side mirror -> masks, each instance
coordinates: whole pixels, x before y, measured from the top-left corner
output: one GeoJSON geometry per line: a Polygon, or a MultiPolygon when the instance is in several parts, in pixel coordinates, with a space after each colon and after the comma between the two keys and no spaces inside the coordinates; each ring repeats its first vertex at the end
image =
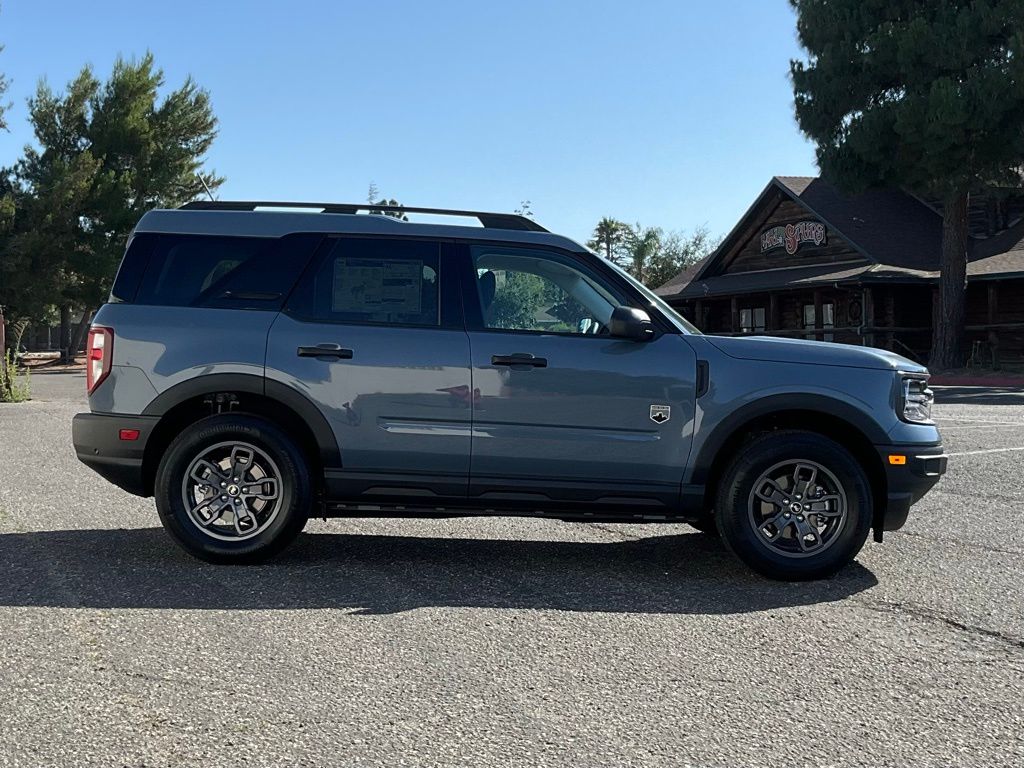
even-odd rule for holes
{"type": "Polygon", "coordinates": [[[612,313],[608,325],[610,337],[629,339],[640,341],[654,338],[654,327],[650,317],[645,311],[627,306],[617,306],[612,313]]]}

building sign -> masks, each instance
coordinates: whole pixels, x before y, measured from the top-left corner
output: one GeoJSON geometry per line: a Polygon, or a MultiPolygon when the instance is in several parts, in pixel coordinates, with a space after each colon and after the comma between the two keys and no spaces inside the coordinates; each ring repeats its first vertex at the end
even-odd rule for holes
{"type": "Polygon", "coordinates": [[[802,243],[812,243],[817,246],[827,243],[827,236],[825,226],[819,222],[808,220],[782,226],[776,226],[764,232],[761,236],[761,252],[763,253],[779,247],[784,247],[787,254],[794,255],[802,243]]]}

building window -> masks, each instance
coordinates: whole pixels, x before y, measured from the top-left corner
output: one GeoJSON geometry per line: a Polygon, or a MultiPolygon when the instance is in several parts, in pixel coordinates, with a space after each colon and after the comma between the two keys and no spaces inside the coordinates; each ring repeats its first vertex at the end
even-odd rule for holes
{"type": "MultiPolygon", "coordinates": [[[[831,329],[835,327],[835,306],[833,302],[822,303],[822,329],[831,329]]],[[[805,304],[803,307],[803,325],[805,330],[815,331],[816,327],[815,304],[805,304]]],[[[828,341],[834,341],[834,334],[826,332],[823,335],[823,340],[828,341]]],[[[805,334],[805,338],[811,339],[815,339],[816,336],[814,332],[805,334]]]]}
{"type": "Polygon", "coordinates": [[[740,330],[744,333],[764,332],[766,328],[765,322],[766,312],[765,307],[740,308],[740,330]]]}

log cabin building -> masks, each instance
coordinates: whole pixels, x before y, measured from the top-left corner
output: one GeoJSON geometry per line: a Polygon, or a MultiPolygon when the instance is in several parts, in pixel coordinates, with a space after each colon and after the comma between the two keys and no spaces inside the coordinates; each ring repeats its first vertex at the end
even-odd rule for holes
{"type": "MultiPolygon", "coordinates": [[[[936,307],[942,232],[941,205],[895,189],[879,189],[848,196],[821,178],[775,177],[714,252],[655,291],[707,334],[786,336],[882,347],[926,363],[930,352],[933,312],[936,307]]],[[[991,189],[971,195],[966,350],[972,366],[1024,368],[1024,189],[991,189]]]]}

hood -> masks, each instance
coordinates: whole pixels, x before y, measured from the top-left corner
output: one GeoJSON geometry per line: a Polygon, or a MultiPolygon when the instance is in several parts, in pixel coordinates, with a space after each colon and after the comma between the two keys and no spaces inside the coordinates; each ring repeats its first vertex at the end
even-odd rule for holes
{"type": "Polygon", "coordinates": [[[739,359],[885,370],[927,373],[926,368],[900,355],[881,349],[799,339],[772,337],[737,337],[705,336],[707,341],[728,356],[739,359]]]}

